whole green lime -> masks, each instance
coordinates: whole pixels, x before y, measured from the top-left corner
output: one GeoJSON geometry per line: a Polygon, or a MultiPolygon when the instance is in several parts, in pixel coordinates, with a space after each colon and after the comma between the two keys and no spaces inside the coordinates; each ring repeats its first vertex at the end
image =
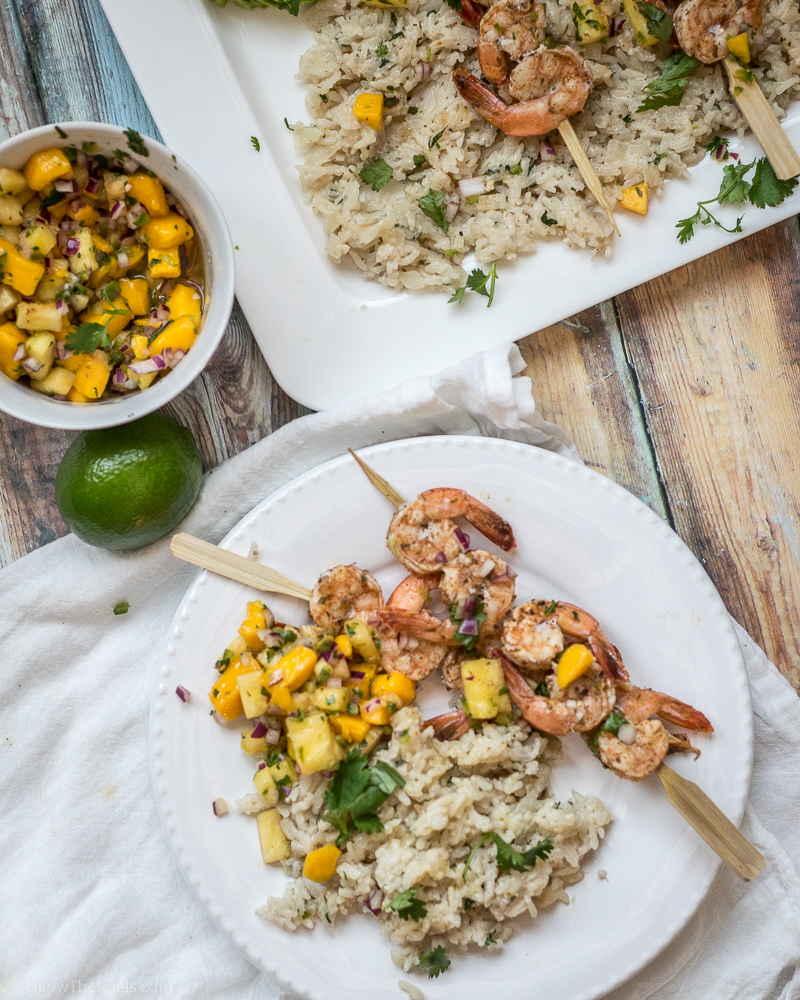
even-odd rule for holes
{"type": "Polygon", "coordinates": [[[113,550],[137,549],[155,542],[174,528],[195,504],[201,488],[202,462],[191,432],[161,413],[157,412],[123,426],[81,433],[70,445],[60,465],[56,478],[56,501],[63,520],[76,535],[90,544],[113,550]]]}

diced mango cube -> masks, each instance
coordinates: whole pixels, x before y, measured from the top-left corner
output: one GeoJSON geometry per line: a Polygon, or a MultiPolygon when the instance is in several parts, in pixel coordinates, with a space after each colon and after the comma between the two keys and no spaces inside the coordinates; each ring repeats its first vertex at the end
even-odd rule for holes
{"type": "Polygon", "coordinates": [[[374,698],[360,706],[360,712],[362,719],[372,725],[378,726],[390,723],[392,713],[389,707],[384,703],[382,699],[374,698]]]}
{"type": "Polygon", "coordinates": [[[27,259],[20,254],[14,244],[0,238],[0,280],[4,284],[8,285],[24,296],[33,296],[37,286],[45,271],[45,264],[27,259]]]}
{"type": "Polygon", "coordinates": [[[562,690],[585,673],[596,659],[588,647],[580,643],[573,643],[564,651],[558,661],[557,668],[557,681],[562,690]]]}
{"type": "Polygon", "coordinates": [[[349,637],[343,634],[336,638],[336,645],[340,655],[348,659],[353,656],[353,648],[349,637]]]}
{"type": "Polygon", "coordinates": [[[130,189],[127,193],[143,205],[151,219],[167,216],[170,212],[162,182],[157,178],[149,176],[143,173],[138,173],[128,177],[128,184],[130,189]]]}
{"type": "Polygon", "coordinates": [[[105,327],[108,335],[112,339],[124,329],[133,317],[124,298],[120,294],[110,303],[103,301],[97,300],[80,316],[83,322],[97,323],[105,327]]]}
{"type": "Polygon", "coordinates": [[[91,400],[100,398],[107,385],[111,372],[110,367],[98,358],[89,356],[87,361],[75,371],[75,380],[73,384],[74,388],[91,400]]]}
{"type": "Polygon", "coordinates": [[[67,399],[72,402],[81,403],[87,403],[91,401],[89,397],[78,391],[74,385],[72,387],[67,395],[67,399]]]}
{"type": "MultiPolygon", "coordinates": [[[[155,337],[150,346],[151,354],[159,354],[166,348],[187,351],[191,348],[197,336],[195,326],[190,317],[184,316],[171,322],[155,337]]],[[[263,642],[258,649],[264,649],[263,642]]],[[[265,627],[261,624],[260,628],[265,627]]]]}
{"type": "Polygon", "coordinates": [[[382,129],[382,119],[384,99],[382,94],[366,93],[358,96],[355,101],[353,107],[353,112],[354,116],[376,130],[382,129]]]}
{"type": "Polygon", "coordinates": [[[200,324],[202,310],[200,294],[192,285],[180,283],[175,286],[166,303],[170,311],[170,315],[173,320],[186,316],[190,318],[197,329],[200,324]]]}
{"type": "Polygon", "coordinates": [[[648,186],[647,182],[642,182],[624,189],[622,193],[622,198],[620,204],[624,208],[642,215],[647,214],[648,208],[648,186]]]}
{"type": "Polygon", "coordinates": [[[368,733],[372,727],[370,723],[358,716],[354,716],[347,714],[331,715],[329,721],[332,728],[346,740],[349,742],[360,742],[365,739],[368,733]]]}
{"type": "Polygon", "coordinates": [[[27,184],[33,191],[40,191],[48,185],[57,179],[72,175],[72,165],[60,148],[52,147],[38,152],[32,155],[24,167],[24,173],[27,184]]]}
{"type": "Polygon", "coordinates": [[[737,58],[741,63],[748,64],[751,59],[750,45],[748,36],[745,32],[727,40],[727,46],[731,54],[737,58]]]}
{"type": "Polygon", "coordinates": [[[271,702],[288,714],[296,710],[296,707],[292,694],[284,683],[279,683],[268,689],[271,702]]]}
{"type": "Polygon", "coordinates": [[[305,878],[318,883],[328,881],[335,872],[337,860],[341,852],[335,845],[329,844],[311,852],[305,857],[303,872],[305,878]]]}
{"type": "Polygon", "coordinates": [[[20,362],[14,361],[13,356],[20,344],[24,344],[28,340],[27,335],[22,333],[13,323],[8,322],[0,326],[0,371],[16,382],[25,371],[20,362]]]}
{"type": "Polygon", "coordinates": [[[186,219],[176,213],[172,212],[162,217],[152,220],[146,224],[142,228],[146,241],[151,248],[161,250],[167,250],[176,248],[192,239],[194,235],[192,228],[186,219]]]}
{"type": "Polygon", "coordinates": [[[273,680],[275,685],[283,684],[291,691],[295,691],[311,677],[318,657],[314,651],[304,646],[298,646],[279,659],[267,672],[272,686],[273,680]]]}
{"type": "Polygon", "coordinates": [[[387,705],[393,701],[398,709],[411,703],[415,696],[415,682],[400,672],[390,672],[392,673],[377,675],[372,684],[372,697],[381,697],[387,705]]]}
{"type": "Polygon", "coordinates": [[[180,254],[178,249],[168,250],[149,248],[148,253],[148,267],[152,278],[178,278],[181,274],[180,254]]]}
{"type": "Polygon", "coordinates": [[[217,712],[228,721],[235,719],[243,713],[243,708],[238,686],[238,676],[243,673],[252,672],[252,667],[250,663],[244,664],[238,659],[232,659],[224,671],[215,682],[209,695],[209,699],[217,712]]]}

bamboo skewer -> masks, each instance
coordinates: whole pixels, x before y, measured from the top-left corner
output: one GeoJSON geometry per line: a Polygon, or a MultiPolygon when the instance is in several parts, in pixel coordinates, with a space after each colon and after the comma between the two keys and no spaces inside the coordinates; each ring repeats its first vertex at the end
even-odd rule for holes
{"type": "Polygon", "coordinates": [[[384,479],[373,470],[354,452],[352,448],[347,449],[362,469],[367,477],[380,492],[398,509],[406,504],[406,500],[384,479]]]}
{"type": "Polygon", "coordinates": [[[311,596],[311,591],[287,578],[272,569],[247,558],[240,556],[186,533],[179,533],[173,537],[170,546],[173,555],[182,560],[205,569],[216,574],[263,591],[288,595],[308,601],[311,596]]]}
{"type": "MultiPolygon", "coordinates": [[[[684,778],[663,762],[657,771],[670,803],[729,867],[743,880],[750,881],[759,874],[764,864],[764,858],[704,792],[693,782],[684,778]]],[[[379,491],[397,507],[401,506],[406,502],[390,484],[367,465],[352,449],[348,449],[366,475],[379,491]]]]}
{"type": "Polygon", "coordinates": [[[658,774],[670,802],[724,862],[744,881],[752,881],[761,871],[766,860],[754,846],[695,783],[681,776],[666,764],[662,763],[658,770],[658,774]]]}
{"type": "Polygon", "coordinates": [[[565,119],[558,129],[560,134],[583,178],[587,186],[611,222],[618,236],[621,235],[613,214],[604,193],[601,181],[584,151],[569,119],[565,119]]]}
{"type": "Polygon", "coordinates": [[[800,157],[792,145],[759,85],[754,79],[747,81],[741,80],[735,74],[743,67],[729,55],[723,61],[729,80],[732,95],[755,135],[779,179],[786,180],[797,176],[800,172],[800,157]]]}

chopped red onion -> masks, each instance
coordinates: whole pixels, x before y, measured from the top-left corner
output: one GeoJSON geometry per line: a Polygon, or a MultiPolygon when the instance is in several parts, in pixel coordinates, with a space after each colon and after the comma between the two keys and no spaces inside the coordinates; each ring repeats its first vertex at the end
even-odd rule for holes
{"type": "Polygon", "coordinates": [[[226,721],[216,710],[212,710],[211,716],[216,723],[224,728],[226,725],[226,721]]]}
{"type": "Polygon", "coordinates": [[[431,75],[431,68],[429,63],[422,61],[417,65],[417,74],[420,81],[423,81],[429,79],[431,75]]]}
{"type": "Polygon", "coordinates": [[[189,690],[181,685],[178,685],[175,692],[182,702],[187,703],[191,702],[191,694],[189,690]]]}
{"type": "Polygon", "coordinates": [[[42,366],[35,358],[27,357],[22,362],[22,366],[31,374],[39,371],[42,366]]]}
{"type": "Polygon", "coordinates": [[[267,764],[263,761],[260,761],[258,765],[257,770],[261,770],[266,768],[267,764]]]}
{"type": "Polygon", "coordinates": [[[282,667],[272,671],[269,676],[268,682],[269,686],[273,686],[279,683],[283,680],[284,674],[282,667]]]}
{"type": "Polygon", "coordinates": [[[343,684],[342,678],[338,677],[330,677],[326,682],[326,688],[336,689],[341,688],[343,684]]]}
{"type": "Polygon", "coordinates": [[[67,179],[59,179],[54,182],[54,189],[60,193],[76,193],[79,189],[77,184],[75,181],[67,179]]]}
{"type": "Polygon", "coordinates": [[[270,702],[266,710],[267,714],[273,715],[282,716],[286,714],[284,709],[281,708],[273,702],[270,702]]]}
{"type": "Polygon", "coordinates": [[[64,251],[66,256],[74,256],[79,252],[80,246],[80,240],[76,237],[68,237],[64,251]]]}
{"type": "Polygon", "coordinates": [[[318,898],[325,892],[325,885],[322,883],[314,881],[303,876],[302,880],[306,889],[312,897],[318,898]]]}
{"type": "Polygon", "coordinates": [[[154,362],[158,370],[164,370],[167,366],[165,359],[159,354],[157,354],[152,356],[150,360],[154,362]]]}
{"type": "Polygon", "coordinates": [[[17,347],[13,355],[13,361],[20,361],[26,357],[26,349],[24,343],[20,343],[17,347]]]}
{"type": "Polygon", "coordinates": [[[140,167],[140,163],[131,157],[127,155],[120,159],[128,175],[135,173],[140,167]]]}
{"type": "Polygon", "coordinates": [[[465,599],[463,606],[461,609],[461,617],[466,618],[470,617],[474,614],[477,604],[477,595],[473,595],[465,599]]]}
{"type": "Polygon", "coordinates": [[[277,745],[280,740],[281,734],[281,729],[271,729],[267,731],[265,738],[265,742],[270,745],[273,746],[277,745]]]}
{"type": "Polygon", "coordinates": [[[130,265],[130,259],[127,253],[121,252],[117,254],[117,263],[119,267],[123,269],[127,269],[130,265]]]}
{"type": "Polygon", "coordinates": [[[113,382],[118,385],[122,384],[127,380],[127,376],[122,368],[118,368],[114,373],[113,382]]]}
{"type": "Polygon", "coordinates": [[[453,533],[465,551],[469,549],[471,543],[470,536],[457,526],[455,526],[453,532],[453,533]]]}
{"type": "Polygon", "coordinates": [[[212,806],[214,814],[219,817],[226,815],[229,811],[227,804],[223,798],[219,798],[213,801],[212,806]]]}
{"type": "Polygon", "coordinates": [[[57,340],[56,345],[56,354],[59,360],[66,360],[73,356],[73,352],[66,348],[65,343],[57,340]]]}
{"type": "Polygon", "coordinates": [[[364,671],[354,670],[350,669],[350,677],[356,679],[363,679],[365,675],[364,671]]]}
{"type": "Polygon", "coordinates": [[[438,564],[443,565],[447,563],[447,558],[445,552],[440,552],[434,557],[434,561],[438,564]]]}
{"type": "Polygon", "coordinates": [[[112,206],[109,212],[109,217],[112,221],[117,219],[125,210],[125,205],[124,201],[116,201],[112,206]]]}
{"type": "Polygon", "coordinates": [[[251,733],[251,738],[256,739],[260,739],[265,735],[267,731],[267,727],[262,721],[258,721],[251,733]]]}
{"type": "Polygon", "coordinates": [[[485,179],[482,177],[471,177],[459,180],[458,185],[460,192],[463,197],[469,197],[485,193],[485,179]]]}
{"type": "Polygon", "coordinates": [[[88,194],[94,194],[98,191],[100,183],[99,179],[92,177],[90,177],[87,181],[85,189],[88,194]]]}
{"type": "Polygon", "coordinates": [[[552,144],[545,140],[540,147],[540,155],[542,160],[554,160],[558,157],[552,144]]]}
{"type": "Polygon", "coordinates": [[[129,371],[136,375],[142,375],[157,372],[159,367],[154,358],[149,358],[129,365],[129,371]]]}
{"type": "Polygon", "coordinates": [[[739,158],[739,154],[734,152],[730,152],[730,158],[734,160],[738,160],[739,158]]]}
{"type": "Polygon", "coordinates": [[[79,199],[77,199],[72,202],[70,207],[72,212],[76,214],[82,209],[86,207],[86,202],[79,199]]]}
{"type": "Polygon", "coordinates": [[[18,243],[17,248],[17,252],[24,258],[30,260],[34,252],[34,248],[23,244],[19,245],[18,243]]]}
{"type": "Polygon", "coordinates": [[[364,902],[367,909],[375,916],[379,916],[381,912],[381,906],[384,894],[379,888],[372,891],[364,902]]]}
{"type": "Polygon", "coordinates": [[[383,707],[383,703],[381,698],[377,697],[369,700],[364,706],[364,711],[366,715],[370,713],[378,710],[383,707]]]}
{"type": "Polygon", "coordinates": [[[479,633],[478,623],[476,618],[467,618],[462,620],[458,630],[460,634],[464,635],[477,636],[479,633]]]}
{"type": "Polygon", "coordinates": [[[162,304],[157,307],[156,309],[151,312],[148,318],[150,322],[160,325],[170,319],[170,312],[169,308],[162,304]]]}
{"type": "Polygon", "coordinates": [[[77,153],[76,161],[77,165],[82,168],[86,168],[88,165],[88,156],[86,152],[82,151],[77,153]]]}

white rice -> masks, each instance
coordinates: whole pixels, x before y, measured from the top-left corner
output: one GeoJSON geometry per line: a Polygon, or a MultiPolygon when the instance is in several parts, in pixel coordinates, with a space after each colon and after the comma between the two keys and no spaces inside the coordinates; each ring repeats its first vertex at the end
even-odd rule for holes
{"type": "Polygon", "coordinates": [[[376,889],[382,891],[384,905],[413,886],[428,912],[419,921],[401,919],[394,911],[383,908],[378,919],[382,932],[397,948],[392,958],[405,972],[415,967],[422,952],[439,945],[465,950],[471,945],[494,950],[513,935],[508,919],[525,914],[535,917],[539,909],[558,900],[569,902],[565,887],[582,879],[581,859],[598,845],[611,818],[600,800],[573,793],[571,801],[558,803],[546,793],[552,764],[559,750],[558,741],[543,738],[522,721],[506,728],[489,724],[452,742],[437,742],[431,729],[421,730],[419,710],[409,706],[393,716],[391,741],[373,756],[390,764],[405,778],[405,787],[394,792],[379,810],[383,832],[354,835],[345,845],[333,878],[323,886],[306,884],[299,876],[306,853],[336,840],[337,831],[321,818],[328,781],[318,774],[299,782],[288,801],[279,805],[283,829],[291,844],[291,857],[283,864],[291,879],[282,898],[274,897],[255,911],[287,931],[313,927],[318,919],[333,929],[340,914],[368,912],[364,903],[376,889]],[[554,846],[548,860],[538,860],[532,870],[499,872],[493,840],[477,849],[465,878],[462,873],[469,853],[485,833],[494,832],[522,852],[548,837],[554,846]]]}
{"type": "MultiPolygon", "coordinates": [[[[555,239],[610,257],[612,227],[585,186],[557,132],[541,138],[514,139],[501,134],[460,99],[450,76],[457,65],[478,72],[474,48],[477,33],[443,0],[408,0],[408,5],[387,10],[362,6],[359,0],[323,0],[305,15],[315,32],[313,45],[300,60],[300,77],[310,86],[306,104],[312,123],[295,125],[295,140],[306,161],[299,169],[305,198],[325,225],[328,253],[335,261],[351,260],[365,277],[399,289],[451,289],[464,284],[463,257],[472,250],[482,263],[533,251],[540,240],[555,239]],[[384,111],[383,128],[376,132],[351,113],[356,96],[379,91],[396,104],[384,111]],[[417,201],[431,189],[445,194],[450,229],[447,234],[421,211],[417,201]],[[358,178],[365,162],[381,158],[393,168],[393,179],[377,193],[358,178]],[[473,204],[459,191],[459,180],[482,177],[485,190],[473,204]],[[414,156],[425,156],[426,166],[415,174],[414,156]],[[544,142],[551,143],[557,156],[550,158],[544,142]]],[[[660,193],[665,178],[686,176],[687,167],[701,160],[709,140],[723,130],[745,131],[745,122],[729,94],[722,66],[701,67],[689,80],[681,105],[637,114],[645,84],[657,76],[671,50],[664,42],[650,49],[638,46],[618,0],[602,0],[601,7],[619,28],[613,39],[580,47],[592,67],[596,83],[583,113],[571,120],[613,204],[624,188],[646,180],[652,196],[660,193]]],[[[800,92],[800,11],[796,0],[766,1],[754,74],[779,115],[800,92]]],[[[545,0],[548,35],[557,42],[575,43],[570,0],[545,0]]]]}

